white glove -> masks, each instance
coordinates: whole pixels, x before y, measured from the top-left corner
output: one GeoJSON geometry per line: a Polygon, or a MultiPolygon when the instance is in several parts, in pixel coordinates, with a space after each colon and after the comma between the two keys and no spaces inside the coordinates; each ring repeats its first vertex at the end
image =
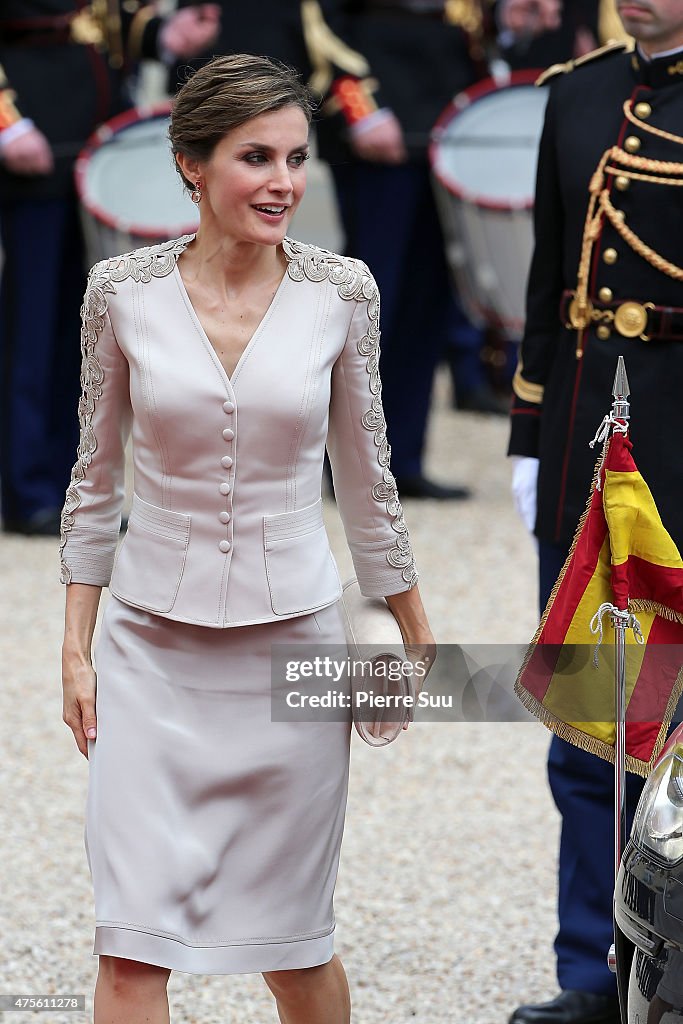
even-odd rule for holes
{"type": "Polygon", "coordinates": [[[537,484],[539,465],[539,459],[531,457],[512,456],[513,462],[512,482],[511,487],[514,503],[517,511],[529,532],[533,534],[535,525],[537,505],[537,484]]]}

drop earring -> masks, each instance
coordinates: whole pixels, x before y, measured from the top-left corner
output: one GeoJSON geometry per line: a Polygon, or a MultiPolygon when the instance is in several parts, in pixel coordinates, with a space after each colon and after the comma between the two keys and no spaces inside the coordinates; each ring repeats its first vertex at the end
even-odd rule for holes
{"type": "Polygon", "coordinates": [[[202,196],[201,187],[201,179],[198,179],[195,183],[194,189],[191,193],[191,199],[195,204],[199,204],[201,200],[202,196]]]}

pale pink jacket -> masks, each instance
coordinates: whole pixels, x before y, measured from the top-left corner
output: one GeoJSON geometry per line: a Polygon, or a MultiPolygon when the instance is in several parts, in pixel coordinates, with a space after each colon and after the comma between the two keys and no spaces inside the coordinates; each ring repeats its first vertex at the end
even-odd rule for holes
{"type": "Polygon", "coordinates": [[[379,299],[376,284],[363,263],[285,238],[288,272],[229,379],[194,312],[176,263],[192,235],[98,263],[91,271],[83,307],[83,359],[80,444],[62,516],[62,581],[103,585],[124,602],[173,619],[214,627],[242,625],[309,613],[337,601],[342,589],[322,518],[321,482],[325,444],[329,450],[337,501],[361,589],[367,596],[384,596],[410,589],[418,578],[390,464],[378,375],[379,299]],[[115,558],[124,492],[124,447],[132,428],[135,491],[127,532],[115,558]]]}

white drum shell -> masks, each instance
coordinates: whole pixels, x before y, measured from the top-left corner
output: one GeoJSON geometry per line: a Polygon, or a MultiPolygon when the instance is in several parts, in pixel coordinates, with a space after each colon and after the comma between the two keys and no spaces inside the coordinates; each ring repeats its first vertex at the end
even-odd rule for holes
{"type": "Polygon", "coordinates": [[[524,329],[526,285],[533,246],[532,212],[538,147],[548,93],[529,84],[525,73],[523,82],[500,87],[487,83],[472,90],[472,98],[465,93],[446,109],[436,128],[431,153],[435,195],[445,237],[446,254],[462,304],[471,320],[480,326],[491,325],[503,330],[509,337],[519,337],[524,329]]]}

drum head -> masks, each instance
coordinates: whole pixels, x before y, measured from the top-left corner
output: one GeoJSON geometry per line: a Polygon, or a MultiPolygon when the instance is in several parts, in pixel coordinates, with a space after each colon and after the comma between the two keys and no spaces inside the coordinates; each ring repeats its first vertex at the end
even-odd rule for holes
{"type": "Polygon", "coordinates": [[[513,84],[507,88],[491,90],[477,97],[474,89],[456,99],[441,118],[434,131],[431,152],[432,167],[437,178],[446,189],[462,199],[480,206],[496,209],[510,209],[530,208],[533,203],[537,154],[542,129],[548,90],[528,84],[513,84]]]}
{"type": "Polygon", "coordinates": [[[130,236],[133,241],[155,239],[164,240],[195,231],[199,222],[197,211],[175,168],[168,138],[168,107],[148,117],[137,113],[123,115],[102,126],[79,159],[77,167],[77,184],[82,205],[90,216],[101,224],[130,236]]]}

